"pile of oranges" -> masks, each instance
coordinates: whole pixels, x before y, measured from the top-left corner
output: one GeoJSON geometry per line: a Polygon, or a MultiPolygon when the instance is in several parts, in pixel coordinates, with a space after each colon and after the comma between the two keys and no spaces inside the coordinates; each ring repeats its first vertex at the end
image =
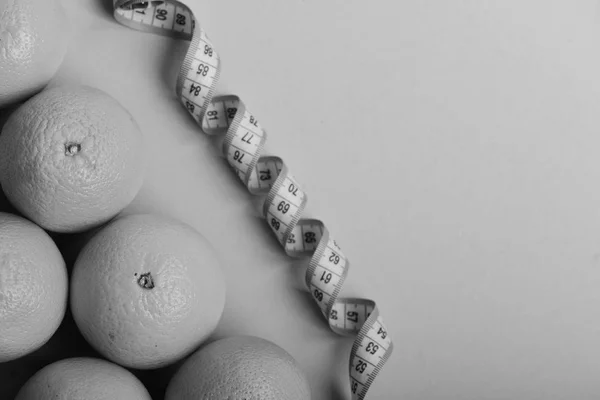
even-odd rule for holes
{"type": "Polygon", "coordinates": [[[131,114],[115,98],[96,88],[80,86],[45,87],[66,53],[63,26],[66,17],[57,0],[0,0],[0,153],[0,358],[0,399],[36,399],[151,399],[149,390],[155,398],[178,399],[255,399],[309,400],[311,391],[304,375],[290,355],[275,344],[260,338],[241,336],[209,341],[221,318],[226,300],[225,278],[213,247],[198,231],[183,222],[155,214],[123,215],[123,210],[134,200],[143,184],[147,160],[145,138],[131,114]]]}

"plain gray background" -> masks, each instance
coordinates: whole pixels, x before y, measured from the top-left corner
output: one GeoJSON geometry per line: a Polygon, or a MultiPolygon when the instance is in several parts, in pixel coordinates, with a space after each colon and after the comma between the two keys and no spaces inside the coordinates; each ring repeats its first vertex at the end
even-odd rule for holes
{"type": "MultiPolygon", "coordinates": [[[[309,195],[308,216],[322,217],[353,264],[343,295],[371,297],[379,304],[396,346],[394,354],[373,386],[368,399],[591,399],[600,397],[600,134],[600,2],[596,1],[294,0],[189,0],[221,56],[223,68],[218,92],[239,94],[270,134],[266,149],[284,158],[309,195]]],[[[152,161],[144,188],[128,212],[157,211],[181,219],[200,230],[221,253],[228,281],[228,304],[217,335],[249,333],[275,341],[295,357],[309,376],[315,400],[348,399],[347,356],[352,341],[333,334],[306,293],[298,290],[297,269],[283,253],[261,219],[255,217],[251,199],[179,103],[174,92],[175,78],[187,43],[134,31],[116,24],[109,12],[111,0],[63,0],[75,22],[73,44],[55,83],[72,82],[93,85],[113,95],[130,110],[147,135],[152,161]]]]}

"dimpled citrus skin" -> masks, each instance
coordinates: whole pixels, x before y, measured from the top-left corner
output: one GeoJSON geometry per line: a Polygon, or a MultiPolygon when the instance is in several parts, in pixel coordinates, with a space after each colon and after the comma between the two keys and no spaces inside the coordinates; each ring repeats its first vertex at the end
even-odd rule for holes
{"type": "Polygon", "coordinates": [[[63,61],[68,45],[68,20],[59,0],[0,0],[0,108],[13,103],[24,100],[42,89],[54,75],[63,61]]]}
{"type": "Polygon", "coordinates": [[[15,400],[51,400],[55,399],[66,400],[151,400],[149,393],[140,381],[129,371],[105,360],[83,357],[60,360],[43,368],[31,377],[20,390],[15,400]]]}
{"type": "Polygon", "coordinates": [[[77,258],[71,280],[70,304],[76,324],[87,341],[106,358],[123,366],[141,369],[157,368],[176,362],[191,353],[215,330],[225,305],[225,282],[219,261],[212,247],[202,235],[186,224],[163,216],[140,214],[119,217],[104,227],[86,244],[77,258]]]}
{"type": "Polygon", "coordinates": [[[66,308],[68,287],[66,266],[58,249],[47,233],[31,222],[18,216],[1,212],[0,217],[0,362],[10,361],[32,352],[46,343],[58,328],[64,316],[66,308]]]}
{"type": "Polygon", "coordinates": [[[310,388],[306,378],[294,359],[282,348],[267,340],[252,336],[236,336],[219,340],[206,345],[189,357],[175,374],[167,387],[165,400],[194,400],[213,399],[242,400],[311,400],[310,388]]]}
{"type": "Polygon", "coordinates": [[[12,114],[4,126],[0,138],[0,182],[9,201],[24,215],[45,229],[56,232],[76,232],[86,230],[104,223],[116,215],[134,199],[143,183],[146,159],[144,152],[143,136],[137,124],[127,110],[111,96],[101,90],[85,86],[62,86],[44,91],[27,101],[12,114]]]}

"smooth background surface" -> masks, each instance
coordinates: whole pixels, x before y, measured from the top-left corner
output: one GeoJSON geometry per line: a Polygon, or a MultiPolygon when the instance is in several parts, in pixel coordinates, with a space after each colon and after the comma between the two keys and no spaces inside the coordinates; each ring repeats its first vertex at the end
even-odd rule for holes
{"type": "MultiPolygon", "coordinates": [[[[283,157],[309,194],[308,215],[323,218],[353,264],[343,295],[371,297],[379,304],[395,343],[395,353],[373,386],[368,399],[591,399],[600,397],[600,211],[600,1],[431,1],[278,0],[244,1],[191,0],[197,16],[223,58],[223,70],[218,92],[239,94],[270,134],[267,150],[283,157]]],[[[130,30],[112,20],[110,0],[63,0],[74,23],[71,50],[54,83],[80,83],[99,87],[116,97],[131,111],[147,135],[152,162],[144,188],[127,212],[154,211],[182,219],[206,235],[222,256],[228,282],[227,308],[216,335],[253,334],[272,340],[290,352],[308,374],[316,400],[348,399],[347,356],[352,341],[333,335],[306,293],[299,290],[295,270],[251,205],[251,199],[174,96],[175,77],[187,43],[130,30]]],[[[159,387],[160,379],[153,376],[149,383],[159,387]]]]}

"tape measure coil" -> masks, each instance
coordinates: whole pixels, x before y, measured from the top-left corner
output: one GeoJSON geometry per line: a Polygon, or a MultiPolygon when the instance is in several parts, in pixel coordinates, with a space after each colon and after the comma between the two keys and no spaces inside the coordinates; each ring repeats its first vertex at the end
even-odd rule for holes
{"type": "Polygon", "coordinates": [[[205,32],[199,27],[190,8],[182,2],[171,1],[114,0],[114,17],[119,23],[137,30],[187,40],[190,44],[177,78],[176,91],[182,104],[196,121],[204,133],[210,135],[224,135],[222,152],[229,165],[251,194],[266,196],[262,214],[287,255],[297,258],[310,257],[305,279],[306,285],[332,330],[340,335],[356,336],[350,353],[349,366],[350,389],[353,400],[362,400],[379,372],[392,353],[393,344],[375,302],[367,299],[338,297],[350,266],[349,261],[322,221],[301,217],[308,197],[281,157],[260,155],[268,136],[255,116],[249,112],[240,98],[234,95],[214,96],[215,88],[220,76],[220,57],[205,32]]]}

